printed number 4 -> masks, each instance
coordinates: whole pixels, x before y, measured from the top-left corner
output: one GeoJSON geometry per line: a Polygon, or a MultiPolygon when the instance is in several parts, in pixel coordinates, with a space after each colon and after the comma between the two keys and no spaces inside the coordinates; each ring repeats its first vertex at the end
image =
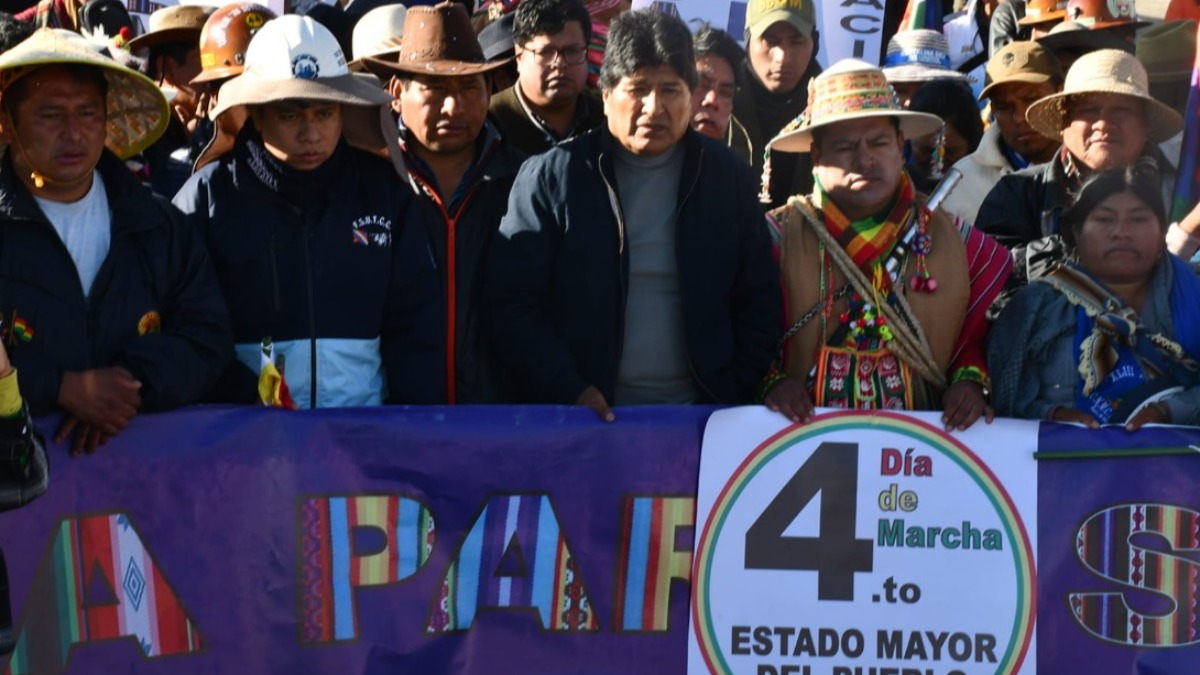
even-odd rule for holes
{"type": "Polygon", "coordinates": [[[857,478],[858,444],[825,442],[813,454],[797,471],[747,531],[745,543],[745,569],[810,570],[818,572],[818,600],[852,600],[854,595],[854,573],[873,571],[873,540],[854,538],[857,506],[857,478]],[[783,536],[784,531],[818,493],[822,494],[818,537],[799,537],[783,536]]]}

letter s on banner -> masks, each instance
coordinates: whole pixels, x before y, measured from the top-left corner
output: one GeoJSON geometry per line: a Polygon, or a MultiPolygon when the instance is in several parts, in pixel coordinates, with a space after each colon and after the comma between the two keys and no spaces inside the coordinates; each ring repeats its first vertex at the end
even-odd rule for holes
{"type": "Polygon", "coordinates": [[[1173,606],[1170,612],[1153,615],[1143,614],[1129,607],[1125,593],[1068,593],[1069,604],[1076,622],[1092,635],[1116,644],[1155,647],[1181,647],[1200,644],[1200,639],[1192,637],[1200,628],[1200,565],[1179,554],[1199,552],[1200,513],[1183,507],[1157,504],[1124,504],[1110,507],[1087,517],[1076,536],[1076,553],[1080,561],[1094,574],[1132,589],[1170,598],[1173,606]],[[1164,542],[1171,551],[1164,553],[1144,546],[1153,541],[1160,549],[1164,542]]]}

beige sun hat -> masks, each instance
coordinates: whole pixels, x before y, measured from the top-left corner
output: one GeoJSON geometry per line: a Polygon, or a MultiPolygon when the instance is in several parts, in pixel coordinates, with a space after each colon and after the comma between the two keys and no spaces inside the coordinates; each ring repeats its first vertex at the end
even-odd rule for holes
{"type": "Polygon", "coordinates": [[[1062,92],[1041,99],[1031,105],[1027,113],[1030,126],[1046,137],[1060,141],[1068,105],[1071,99],[1090,94],[1115,94],[1141,99],[1145,105],[1149,136],[1156,143],[1164,141],[1179,133],[1183,127],[1182,116],[1150,95],[1147,73],[1141,63],[1131,54],[1118,50],[1099,50],[1080,57],[1072,66],[1067,74],[1062,92]]]}
{"type": "Polygon", "coordinates": [[[894,117],[898,119],[901,132],[912,138],[924,136],[935,132],[943,126],[943,119],[931,114],[904,110],[880,68],[856,59],[845,59],[830,67],[812,81],[808,107],[799,119],[799,126],[789,131],[787,127],[767,145],[773,151],[800,153],[811,151],[812,130],[840,122],[875,117],[894,117]]]}
{"type": "Polygon", "coordinates": [[[43,28],[35,32],[28,38],[0,56],[0,92],[6,90],[12,83],[44,66],[59,64],[81,64],[100,68],[108,83],[106,106],[106,147],[123,160],[135,155],[154,143],[166,129],[169,121],[168,104],[161,90],[147,77],[118,63],[98,52],[96,47],[77,33],[61,29],[43,28]]]}
{"type": "Polygon", "coordinates": [[[233,106],[258,105],[292,99],[327,101],[348,105],[373,107],[390,103],[393,97],[382,89],[382,83],[371,74],[351,73],[337,40],[328,29],[307,16],[285,15],[266,23],[252,39],[245,55],[244,71],[223,85],[216,108],[211,112],[214,118],[233,106]]]}
{"type": "Polygon", "coordinates": [[[407,8],[402,4],[397,3],[376,7],[365,14],[356,24],[352,36],[352,55],[354,59],[348,66],[352,71],[361,72],[366,69],[361,60],[368,57],[379,57],[393,60],[400,52],[407,12],[407,8]]]}
{"type": "Polygon", "coordinates": [[[246,115],[246,107],[296,99],[342,103],[342,134],[348,144],[390,161],[400,177],[408,175],[398,145],[395,122],[390,111],[391,95],[382,89],[382,83],[372,74],[350,72],[337,40],[326,28],[308,17],[285,15],[266,23],[251,40],[245,54],[245,67],[241,74],[227,81],[220,90],[217,104],[210,116],[216,120],[216,133],[195,164],[196,170],[226,153],[233,147],[246,115]]]}

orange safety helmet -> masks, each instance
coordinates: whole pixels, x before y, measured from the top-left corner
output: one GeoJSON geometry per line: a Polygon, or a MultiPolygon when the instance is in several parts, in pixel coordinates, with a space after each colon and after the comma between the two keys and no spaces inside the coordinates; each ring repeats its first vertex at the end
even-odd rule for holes
{"type": "Polygon", "coordinates": [[[249,2],[239,2],[222,7],[214,12],[204,24],[200,37],[200,56],[202,72],[191,80],[192,84],[206,83],[233,77],[242,73],[244,66],[244,56],[251,39],[266,22],[275,18],[276,14],[263,5],[249,2]]]}

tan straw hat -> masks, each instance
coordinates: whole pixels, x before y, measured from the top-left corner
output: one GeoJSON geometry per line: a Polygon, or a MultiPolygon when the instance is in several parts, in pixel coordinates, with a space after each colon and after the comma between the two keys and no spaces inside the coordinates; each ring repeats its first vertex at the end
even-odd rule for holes
{"type": "Polygon", "coordinates": [[[121,65],[96,51],[96,47],[77,33],[61,29],[43,28],[0,56],[0,92],[4,91],[15,81],[47,65],[64,64],[80,64],[100,68],[108,83],[106,106],[106,147],[122,159],[135,155],[158,140],[169,123],[168,104],[162,92],[148,77],[121,65]]]}
{"type": "Polygon", "coordinates": [[[134,51],[172,43],[189,41],[198,48],[200,34],[208,18],[214,12],[214,7],[197,5],[176,5],[159,9],[151,14],[149,20],[149,31],[131,40],[128,44],[129,50],[134,51]]]}
{"type": "Polygon", "coordinates": [[[486,72],[504,66],[510,59],[487,62],[470,22],[470,18],[462,4],[455,2],[444,2],[433,6],[416,6],[407,10],[402,45],[395,60],[370,57],[358,60],[365,66],[380,75],[402,73],[436,76],[463,76],[486,72]]]}
{"type": "Polygon", "coordinates": [[[348,105],[373,107],[390,103],[392,98],[373,75],[351,73],[337,40],[328,29],[306,16],[285,15],[266,23],[254,37],[246,51],[244,72],[223,85],[213,117],[234,106],[272,103],[290,99],[300,99],[334,102],[348,105]]]}
{"type": "Polygon", "coordinates": [[[1132,54],[1117,50],[1100,50],[1085,55],[1076,60],[1067,74],[1062,92],[1041,99],[1031,105],[1027,113],[1030,126],[1046,137],[1061,141],[1061,131],[1065,125],[1064,119],[1071,99],[1090,94],[1114,94],[1140,99],[1145,105],[1149,136],[1155,143],[1165,141],[1183,129],[1183,120],[1179,114],[1150,95],[1146,70],[1132,54]]]}
{"type": "Polygon", "coordinates": [[[845,59],[832,66],[811,82],[808,107],[799,119],[799,126],[794,130],[785,129],[768,144],[769,150],[798,153],[808,152],[811,146],[813,130],[840,122],[875,117],[893,117],[898,119],[901,131],[907,136],[915,138],[933,133],[943,126],[942,119],[932,114],[908,111],[903,109],[881,69],[858,59],[845,59]]]}

